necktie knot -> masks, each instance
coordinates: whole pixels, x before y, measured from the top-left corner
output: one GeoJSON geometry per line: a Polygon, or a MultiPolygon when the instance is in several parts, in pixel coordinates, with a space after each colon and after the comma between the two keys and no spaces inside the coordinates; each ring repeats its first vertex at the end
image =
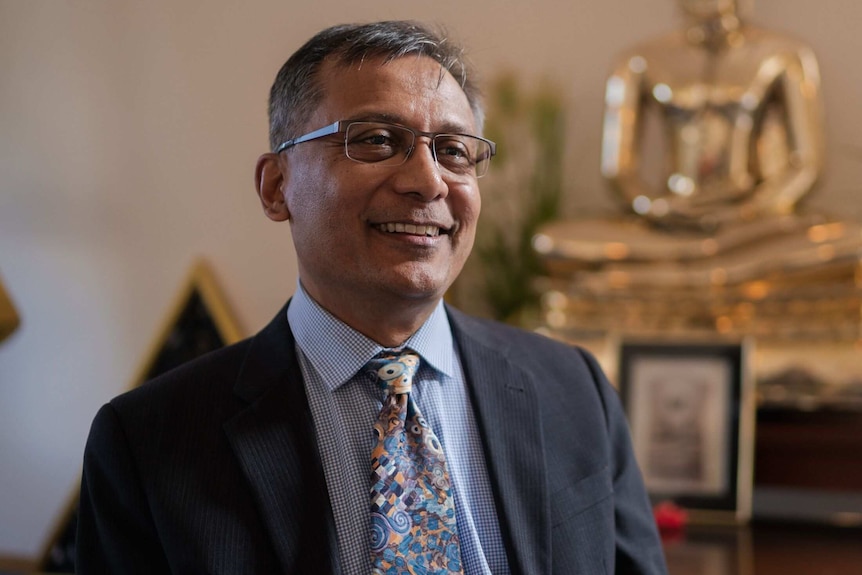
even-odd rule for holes
{"type": "Polygon", "coordinates": [[[411,350],[405,350],[398,355],[388,353],[381,357],[372,359],[368,364],[369,368],[376,372],[378,385],[390,394],[406,394],[411,392],[413,379],[420,362],[419,356],[411,350]]]}

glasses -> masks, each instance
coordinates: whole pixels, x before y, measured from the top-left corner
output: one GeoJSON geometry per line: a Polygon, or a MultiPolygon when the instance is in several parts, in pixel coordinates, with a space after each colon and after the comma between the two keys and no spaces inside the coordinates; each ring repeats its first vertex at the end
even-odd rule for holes
{"type": "Polygon", "coordinates": [[[490,160],[496,154],[496,144],[484,138],[465,134],[439,133],[424,132],[398,125],[382,122],[350,121],[339,121],[299,137],[288,140],[277,146],[275,152],[279,153],[301,143],[344,132],[344,147],[346,156],[355,162],[369,164],[373,163],[390,166],[402,165],[408,159],[415,148],[416,137],[420,136],[429,138],[431,148],[435,163],[453,174],[461,176],[473,175],[478,179],[486,174],[490,160]]]}

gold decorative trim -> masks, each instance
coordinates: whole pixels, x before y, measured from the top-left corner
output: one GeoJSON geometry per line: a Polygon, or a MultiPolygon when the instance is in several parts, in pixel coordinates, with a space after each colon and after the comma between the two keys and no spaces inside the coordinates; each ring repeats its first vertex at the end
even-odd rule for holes
{"type": "Polygon", "coordinates": [[[157,335],[151,343],[132,380],[129,389],[136,387],[144,382],[173,328],[179,320],[195,291],[199,293],[205,306],[210,313],[219,335],[227,346],[241,340],[243,333],[230,310],[209,266],[205,260],[200,259],[195,262],[168,313],[157,331],[157,335]]]}
{"type": "Polygon", "coordinates": [[[5,289],[1,277],[0,280],[0,343],[14,332],[19,326],[21,322],[20,317],[10,297],[5,289]]]}

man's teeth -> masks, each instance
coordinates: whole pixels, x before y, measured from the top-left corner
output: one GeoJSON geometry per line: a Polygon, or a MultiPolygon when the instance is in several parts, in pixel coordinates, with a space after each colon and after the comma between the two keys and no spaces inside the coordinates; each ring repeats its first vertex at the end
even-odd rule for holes
{"type": "Polygon", "coordinates": [[[397,223],[385,223],[379,225],[379,229],[384,232],[395,233],[406,233],[416,235],[421,235],[434,237],[439,235],[440,231],[439,227],[431,225],[420,225],[397,223]]]}

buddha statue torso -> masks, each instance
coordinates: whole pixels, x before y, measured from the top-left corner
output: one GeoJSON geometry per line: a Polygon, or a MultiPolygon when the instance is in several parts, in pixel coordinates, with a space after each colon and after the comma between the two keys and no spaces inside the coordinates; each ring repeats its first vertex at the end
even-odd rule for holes
{"type": "Polygon", "coordinates": [[[803,44],[784,36],[742,25],[735,17],[732,30],[707,20],[687,29],[639,45],[622,56],[607,82],[601,170],[628,208],[653,222],[712,229],[718,225],[754,219],[765,214],[788,214],[812,187],[821,168],[820,104],[818,95],[819,75],[815,55],[803,44]],[[643,135],[649,114],[657,114],[662,127],[663,159],[659,183],[649,183],[642,174],[642,147],[656,144],[643,135]]]}
{"type": "MultiPolygon", "coordinates": [[[[812,50],[796,39],[742,24],[734,0],[679,0],[688,21],[685,29],[640,44],[620,55],[606,84],[601,171],[628,213],[618,217],[560,221],[545,227],[535,238],[536,249],[543,254],[551,274],[553,292],[596,304],[578,311],[581,323],[600,321],[608,314],[606,324],[622,326],[620,303],[652,300],[666,306],[667,315],[682,314],[677,324],[686,324],[685,314],[698,317],[699,324],[715,328],[718,315],[740,302],[748,310],[775,297],[794,299],[823,282],[838,281],[858,308],[859,288],[854,285],[862,242],[862,226],[796,209],[800,201],[812,190],[822,167],[822,136],[818,65],[812,50]],[[649,133],[650,120],[660,128],[649,133]]],[[[780,309],[776,315],[791,317],[780,309]]]]}

